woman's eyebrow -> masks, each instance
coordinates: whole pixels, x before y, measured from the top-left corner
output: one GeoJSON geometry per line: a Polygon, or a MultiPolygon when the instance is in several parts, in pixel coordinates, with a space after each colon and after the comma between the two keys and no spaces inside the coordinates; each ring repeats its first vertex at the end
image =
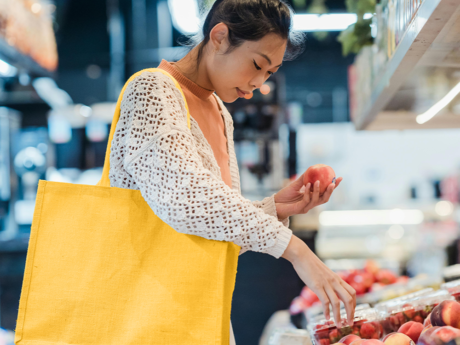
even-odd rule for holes
{"type": "MultiPolygon", "coordinates": [[[[266,59],[271,66],[272,62],[270,58],[266,55],[262,53],[256,53],[266,59]]],[[[277,66],[275,67],[280,67],[283,65],[281,64],[277,66]]]]}

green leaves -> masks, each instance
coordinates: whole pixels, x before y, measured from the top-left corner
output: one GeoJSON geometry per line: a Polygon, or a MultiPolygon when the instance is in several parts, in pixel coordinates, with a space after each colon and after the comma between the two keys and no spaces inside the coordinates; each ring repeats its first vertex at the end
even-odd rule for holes
{"type": "Polygon", "coordinates": [[[372,19],[363,19],[365,13],[375,13],[376,0],[346,0],[347,10],[352,13],[356,13],[358,18],[355,24],[351,25],[338,36],[338,41],[342,43],[342,52],[344,56],[346,56],[351,53],[358,53],[364,46],[373,44],[373,39],[371,33],[371,27],[372,19]]]}
{"type": "Polygon", "coordinates": [[[355,13],[358,15],[358,21],[363,18],[364,14],[367,13],[374,13],[376,4],[376,0],[346,0],[346,5],[348,12],[355,13]]]}
{"type": "Polygon", "coordinates": [[[342,43],[342,52],[344,56],[346,56],[351,53],[357,54],[364,46],[373,44],[373,38],[371,35],[371,30],[370,26],[371,22],[371,18],[366,20],[361,20],[356,23],[349,26],[346,30],[342,31],[338,37],[338,41],[342,43]]]}

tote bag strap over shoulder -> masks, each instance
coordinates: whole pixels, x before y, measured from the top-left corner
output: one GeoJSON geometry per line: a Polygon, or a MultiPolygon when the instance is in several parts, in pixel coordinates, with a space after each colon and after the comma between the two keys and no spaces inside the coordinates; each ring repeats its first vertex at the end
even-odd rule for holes
{"type": "Polygon", "coordinates": [[[187,120],[188,128],[191,129],[190,120],[190,114],[188,106],[185,97],[181,88],[178,82],[167,72],[161,69],[157,68],[148,68],[140,71],[131,76],[124,86],[120,94],[117,102],[115,111],[112,123],[109,137],[107,147],[103,170],[102,177],[97,185],[99,186],[110,187],[109,173],[110,171],[110,161],[111,147],[117,124],[120,116],[121,108],[121,104],[123,97],[125,91],[129,83],[144,72],[158,72],[162,73],[172,79],[175,85],[180,92],[183,98],[187,112],[187,120]]]}

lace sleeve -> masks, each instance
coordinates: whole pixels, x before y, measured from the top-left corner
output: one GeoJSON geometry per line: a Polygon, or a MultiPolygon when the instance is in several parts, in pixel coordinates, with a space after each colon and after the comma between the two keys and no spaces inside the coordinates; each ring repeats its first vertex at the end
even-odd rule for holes
{"type": "Polygon", "coordinates": [[[242,247],[242,251],[250,250],[269,254],[277,258],[283,254],[293,233],[275,218],[265,213],[228,186],[203,166],[191,133],[187,126],[185,106],[181,95],[171,79],[159,72],[144,72],[130,83],[126,89],[121,106],[121,115],[114,139],[124,141],[117,146],[124,146],[126,150],[123,155],[113,150],[111,159],[116,165],[118,161],[132,177],[147,203],[158,216],[178,232],[195,235],[214,240],[230,241],[242,247]]]}
{"type": "MultiPolygon", "coordinates": [[[[272,196],[264,198],[263,200],[259,201],[252,201],[253,205],[261,209],[267,214],[272,216],[276,218],[278,218],[275,201],[274,198],[274,193],[272,196]]],[[[289,218],[284,218],[286,219],[279,220],[284,226],[289,227],[289,218]]]]}

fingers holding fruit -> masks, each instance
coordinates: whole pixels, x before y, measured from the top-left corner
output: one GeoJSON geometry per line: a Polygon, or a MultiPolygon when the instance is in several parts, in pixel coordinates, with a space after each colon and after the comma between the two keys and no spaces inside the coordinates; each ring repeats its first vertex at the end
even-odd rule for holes
{"type": "Polygon", "coordinates": [[[325,291],[327,294],[333,311],[335,324],[340,328],[342,327],[341,323],[340,306],[340,302],[336,292],[332,285],[330,285],[325,287],[325,291]]]}
{"type": "Polygon", "coordinates": [[[356,306],[356,291],[344,281],[338,277],[339,281],[337,284],[336,291],[341,300],[343,301],[347,314],[348,324],[352,324],[354,318],[354,314],[356,306]]]}

